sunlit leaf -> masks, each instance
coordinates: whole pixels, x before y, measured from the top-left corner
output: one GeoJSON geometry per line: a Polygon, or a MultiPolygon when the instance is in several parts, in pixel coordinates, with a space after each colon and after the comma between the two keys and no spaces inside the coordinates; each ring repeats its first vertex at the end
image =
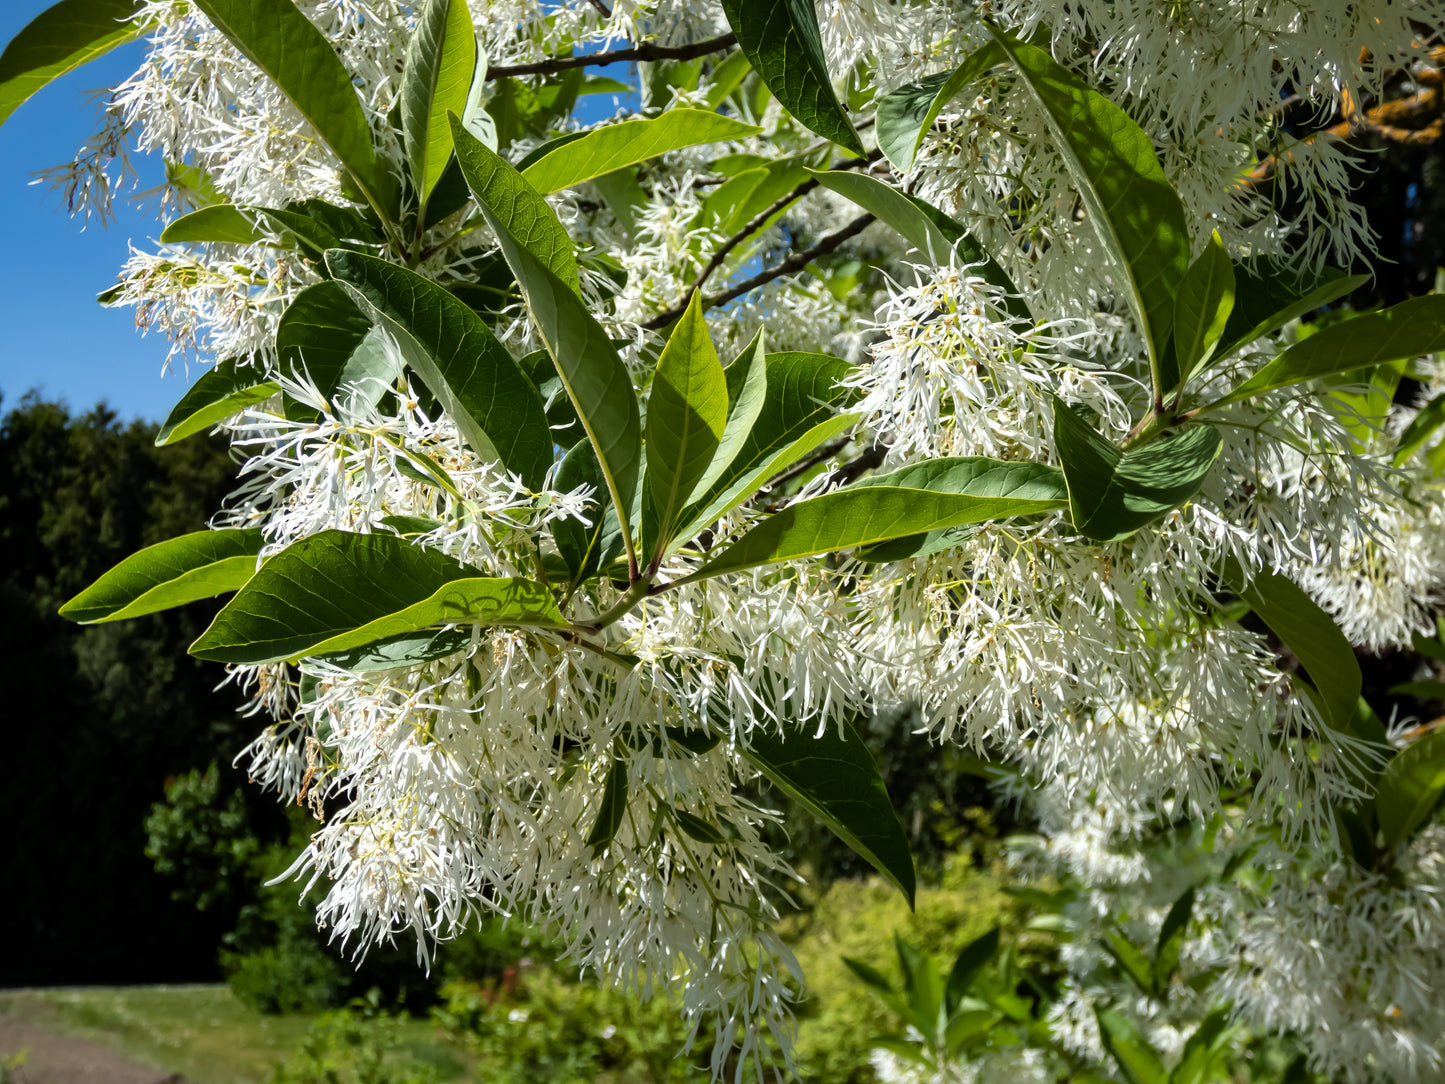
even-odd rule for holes
{"type": "Polygon", "coordinates": [[[186,603],[237,590],[252,577],[264,541],[260,529],[232,529],[191,533],[147,547],[126,558],[61,607],[60,615],[83,624],[121,620],[176,607],[186,603]]]}
{"type": "Polygon", "coordinates": [[[930,75],[916,83],[906,84],[880,98],[877,103],[876,133],[879,147],[897,172],[904,173],[911,168],[924,135],[947,103],[990,68],[1003,62],[1006,55],[995,41],[973,52],[954,70],[930,75]]]}
{"type": "Polygon", "coordinates": [[[200,376],[171,411],[158,430],[155,440],[157,446],[169,445],[205,430],[228,417],[268,399],[279,391],[279,385],[268,379],[258,366],[239,363],[237,359],[228,359],[218,363],[200,376]]]}
{"type": "Polygon", "coordinates": [[[8,43],[0,57],[0,124],[36,92],[52,81],[139,36],[143,28],[128,20],[139,7],[138,0],[61,0],[36,16],[8,43]]]}

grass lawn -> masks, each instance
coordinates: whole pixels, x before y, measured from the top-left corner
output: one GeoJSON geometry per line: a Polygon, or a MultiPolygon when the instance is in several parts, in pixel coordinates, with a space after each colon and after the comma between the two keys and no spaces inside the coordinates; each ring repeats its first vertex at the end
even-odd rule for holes
{"type": "MultiPolygon", "coordinates": [[[[138,1060],[184,1076],[191,1084],[258,1084],[267,1080],[276,1066],[287,1059],[307,1033],[313,1018],[305,1015],[267,1016],[240,1004],[225,985],[206,985],[0,991],[0,1011],[30,1019],[43,1026],[107,1044],[138,1060]]],[[[403,1025],[406,1056],[434,1065],[445,1080],[463,1076],[467,1067],[456,1051],[426,1021],[409,1021],[403,1025]]]]}

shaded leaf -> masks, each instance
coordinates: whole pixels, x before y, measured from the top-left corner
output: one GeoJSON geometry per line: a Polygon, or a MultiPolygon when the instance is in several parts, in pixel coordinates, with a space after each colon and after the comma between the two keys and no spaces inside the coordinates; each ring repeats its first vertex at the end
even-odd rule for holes
{"type": "Polygon", "coordinates": [[[36,16],[8,43],[0,57],[0,126],[21,105],[45,85],[139,36],[142,28],[126,20],[139,8],[138,0],[61,0],[36,16]]]}
{"type": "Polygon", "coordinates": [[[1215,356],[1226,357],[1245,345],[1282,328],[1290,321],[1306,315],[1352,292],[1369,280],[1369,276],[1347,276],[1344,272],[1325,266],[1314,268],[1290,268],[1269,257],[1249,257],[1234,264],[1235,302],[1215,356]]]}
{"type": "Polygon", "coordinates": [[[574,445],[559,465],[553,486],[557,491],[566,492],[585,484],[593,488],[595,505],[589,512],[590,526],[570,518],[555,519],[550,523],[551,532],[569,572],[571,583],[580,583],[595,574],[597,570],[616,556],[617,551],[604,544],[614,539],[617,546],[621,544],[620,532],[605,531],[608,520],[616,520],[606,482],[590,442],[582,441],[574,445]]]}
{"type": "Polygon", "coordinates": [[[1153,967],[1148,959],[1142,951],[1117,930],[1105,931],[1102,941],[1105,948],[1141,992],[1147,996],[1153,996],[1155,989],[1155,979],[1153,967]]]}
{"type": "Polygon", "coordinates": [[[630,786],[626,761],[615,759],[609,770],[597,816],[585,843],[597,853],[606,848],[613,839],[625,816],[630,786]]]}
{"type": "Polygon", "coordinates": [[[1157,1054],[1153,1051],[1126,1017],[1115,1010],[1096,1010],[1101,1041],[1105,1049],[1115,1060],[1128,1084],[1166,1084],[1167,1076],[1157,1054]]]}
{"type": "Polygon", "coordinates": [[[1170,979],[1179,966],[1181,950],[1193,912],[1196,890],[1191,886],[1184,891],[1171,907],[1162,925],[1156,947],[1153,971],[1156,996],[1162,997],[1170,979]]]}
{"type": "Polygon", "coordinates": [[[959,1004],[966,995],[976,976],[998,951],[999,943],[999,928],[994,928],[968,944],[958,953],[950,973],[945,993],[945,1008],[950,1017],[957,1009],[959,1004]]]}
{"type": "Polygon", "coordinates": [[[454,655],[470,646],[472,639],[471,631],[459,628],[415,633],[404,633],[349,650],[323,656],[325,661],[352,672],[375,672],[421,664],[454,655]]]}
{"type": "Polygon", "coordinates": [[[996,41],[974,51],[954,70],[930,75],[915,83],[906,84],[878,99],[876,110],[876,129],[878,145],[894,169],[901,175],[911,168],[924,135],[933,124],[946,104],[990,68],[1005,61],[1005,54],[996,41]]]}
{"type": "Polygon", "coordinates": [[[1394,466],[1401,466],[1416,452],[1426,444],[1445,422],[1445,393],[1436,396],[1422,407],[1400,435],[1393,458],[1394,466]]]}
{"type": "MultiPolygon", "coordinates": [[[[276,344],[280,370],[285,374],[305,375],[329,401],[340,386],[347,365],[372,329],[372,321],[352,300],[347,290],[340,284],[328,281],[308,286],[298,293],[281,317],[276,331],[276,344]]],[[[318,416],[316,410],[288,401],[285,415],[294,420],[314,419],[318,416]]]]}
{"type": "Polygon", "coordinates": [[[1174,313],[1174,355],[1181,383],[1198,368],[1208,363],[1223,333],[1234,305],[1235,293],[1234,269],[1219,234],[1216,230],[1202,253],[1191,265],[1180,283],[1174,313]]]}
{"type": "Polygon", "coordinates": [[[1415,830],[1428,819],[1445,791],[1445,729],[1437,728],[1400,750],[1386,765],[1380,776],[1375,802],[1379,823],[1388,850],[1406,841],[1415,830]]]}
{"type": "Polygon", "coordinates": [[[679,807],[674,806],[672,812],[679,827],[686,835],[699,842],[713,846],[725,843],[727,838],[712,825],[693,814],[679,807]]]}

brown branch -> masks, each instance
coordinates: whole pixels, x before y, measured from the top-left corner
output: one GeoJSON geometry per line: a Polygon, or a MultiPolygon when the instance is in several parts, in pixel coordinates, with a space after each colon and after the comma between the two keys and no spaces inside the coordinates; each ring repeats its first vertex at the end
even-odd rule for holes
{"type": "Polygon", "coordinates": [[[518,65],[489,67],[485,76],[488,81],[506,77],[555,73],[578,67],[599,66],[628,61],[687,60],[726,50],[736,44],[736,36],[730,32],[716,38],[683,46],[663,46],[650,42],[644,42],[634,47],[590,54],[551,58],[543,61],[518,65]]]}

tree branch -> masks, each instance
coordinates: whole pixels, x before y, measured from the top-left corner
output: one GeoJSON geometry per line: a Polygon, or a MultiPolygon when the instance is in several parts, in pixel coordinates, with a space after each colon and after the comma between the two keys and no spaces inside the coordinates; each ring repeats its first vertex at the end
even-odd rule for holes
{"type": "Polygon", "coordinates": [[[716,38],[683,46],[663,46],[648,42],[624,49],[589,54],[555,58],[527,64],[489,67],[485,77],[488,81],[507,77],[555,73],[579,67],[600,66],[626,61],[687,60],[725,50],[736,44],[736,36],[730,32],[716,38]]]}

